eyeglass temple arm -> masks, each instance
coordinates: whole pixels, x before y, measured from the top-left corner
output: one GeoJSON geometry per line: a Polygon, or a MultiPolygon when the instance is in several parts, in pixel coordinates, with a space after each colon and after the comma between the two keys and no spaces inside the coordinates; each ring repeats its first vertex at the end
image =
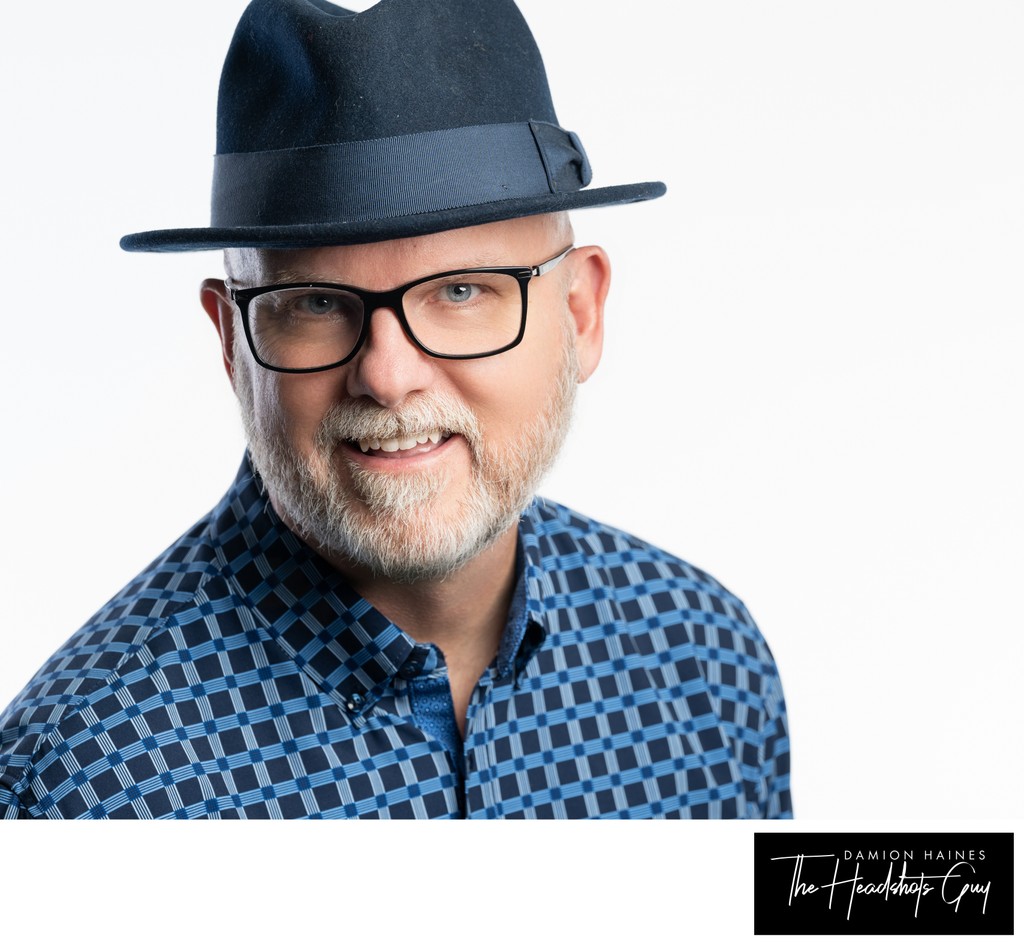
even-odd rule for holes
{"type": "Polygon", "coordinates": [[[575,247],[571,244],[554,257],[534,267],[531,272],[533,276],[542,276],[560,263],[575,247]]]}

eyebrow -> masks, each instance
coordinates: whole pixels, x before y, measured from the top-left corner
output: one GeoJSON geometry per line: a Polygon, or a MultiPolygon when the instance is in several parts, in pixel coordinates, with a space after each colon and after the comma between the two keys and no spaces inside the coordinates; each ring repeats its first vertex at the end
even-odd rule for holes
{"type": "Polygon", "coordinates": [[[264,284],[317,282],[330,281],[296,270],[284,268],[266,272],[263,276],[264,284]]]}

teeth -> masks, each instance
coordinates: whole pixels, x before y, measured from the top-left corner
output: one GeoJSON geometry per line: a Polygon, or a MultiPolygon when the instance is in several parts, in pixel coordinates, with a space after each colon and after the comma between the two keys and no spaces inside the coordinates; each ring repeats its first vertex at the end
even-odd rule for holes
{"type": "Polygon", "coordinates": [[[380,450],[386,452],[395,452],[401,450],[407,450],[429,442],[435,445],[440,442],[444,435],[441,431],[435,431],[424,432],[417,435],[379,440],[375,438],[366,438],[357,440],[360,450],[364,453],[374,450],[380,450]]]}

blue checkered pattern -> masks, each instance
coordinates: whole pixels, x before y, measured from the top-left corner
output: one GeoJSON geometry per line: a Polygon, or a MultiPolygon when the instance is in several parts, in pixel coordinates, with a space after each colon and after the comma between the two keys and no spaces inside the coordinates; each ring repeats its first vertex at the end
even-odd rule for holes
{"type": "Polygon", "coordinates": [[[519,587],[499,653],[472,693],[464,742],[455,729],[443,656],[434,646],[418,644],[357,595],[279,521],[246,462],[223,502],[114,598],[47,663],[0,718],[0,818],[758,818],[791,816],[786,719],[781,685],[769,650],[742,603],[707,574],[653,547],[545,500],[536,500],[520,520],[519,587]]]}

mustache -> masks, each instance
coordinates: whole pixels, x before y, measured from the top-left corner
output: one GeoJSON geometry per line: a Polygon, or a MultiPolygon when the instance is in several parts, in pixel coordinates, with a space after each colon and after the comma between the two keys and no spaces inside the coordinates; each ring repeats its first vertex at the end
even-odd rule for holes
{"type": "Polygon", "coordinates": [[[446,434],[459,434],[465,437],[474,451],[481,438],[479,423],[470,409],[450,394],[440,393],[422,393],[406,398],[398,407],[388,408],[366,399],[349,400],[332,406],[321,420],[315,439],[318,447],[329,451],[342,440],[375,439],[379,440],[405,437],[432,430],[438,430],[446,434]]]}

